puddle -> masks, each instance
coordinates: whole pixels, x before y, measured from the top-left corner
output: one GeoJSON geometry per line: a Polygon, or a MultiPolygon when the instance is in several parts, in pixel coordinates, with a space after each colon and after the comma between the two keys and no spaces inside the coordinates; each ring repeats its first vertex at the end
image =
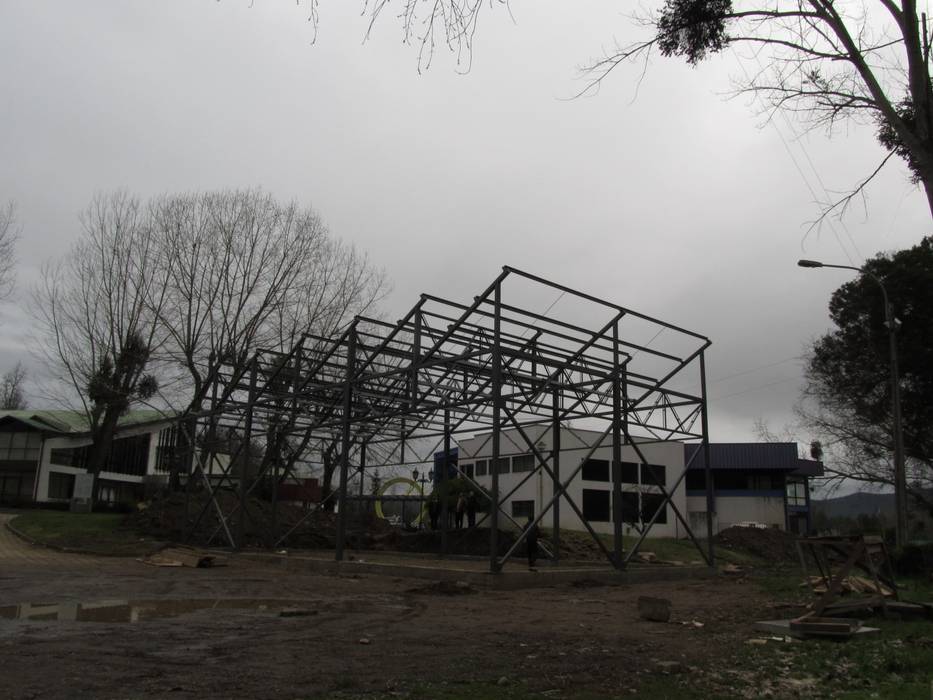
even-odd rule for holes
{"type": "Polygon", "coordinates": [[[309,607],[306,601],[271,599],[228,598],[224,599],[122,600],[91,602],[56,603],[26,603],[14,605],[0,606],[0,619],[36,621],[123,623],[132,623],[180,616],[204,610],[241,610],[277,613],[287,608],[309,607]]]}

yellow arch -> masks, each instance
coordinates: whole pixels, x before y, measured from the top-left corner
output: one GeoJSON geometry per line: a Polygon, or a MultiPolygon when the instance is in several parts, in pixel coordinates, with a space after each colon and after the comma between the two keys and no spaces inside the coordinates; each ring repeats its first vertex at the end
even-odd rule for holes
{"type": "MultiPolygon", "coordinates": [[[[385,519],[381,498],[390,487],[401,484],[407,484],[409,487],[406,496],[410,495],[414,492],[420,495],[423,500],[424,496],[424,490],[418,483],[412,479],[405,477],[396,477],[386,481],[380,488],[377,493],[377,497],[375,501],[375,512],[377,517],[381,519],[385,519]]],[[[413,522],[420,524],[424,515],[426,504],[422,503],[421,511],[413,522]]]]}

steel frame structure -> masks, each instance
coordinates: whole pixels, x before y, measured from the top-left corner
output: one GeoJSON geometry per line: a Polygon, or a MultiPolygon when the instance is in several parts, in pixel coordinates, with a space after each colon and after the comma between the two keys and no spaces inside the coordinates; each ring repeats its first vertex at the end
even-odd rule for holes
{"type": "MultiPolygon", "coordinates": [[[[337,339],[304,334],[288,352],[264,349],[247,358],[218,358],[209,408],[195,418],[199,445],[186,484],[202,483],[210,498],[187,521],[190,533],[212,508],[221,522],[215,533],[235,549],[243,546],[245,521],[251,517],[249,495],[264,479],[271,484],[271,525],[264,534],[265,545],[275,547],[289,535],[277,530],[277,495],[280,485],[295,477],[295,463],[330,448],[339,454],[339,485],[335,490],[337,501],[336,560],[344,559],[347,536],[347,502],[351,468],[359,473],[361,494],[366,469],[427,461],[438,447],[449,457],[456,436],[489,433],[493,465],[500,457],[502,431],[515,429],[535,457],[535,466],[522,481],[542,472],[552,481],[554,497],[536,515],[535,524],[551,513],[555,550],[546,554],[558,560],[561,505],[572,508],[612,565],[621,569],[632,559],[667,503],[709,566],[714,563],[705,353],[711,342],[701,335],[511,267],[504,267],[496,279],[468,305],[425,294],[398,323],[358,316],[337,339]],[[621,451],[626,444],[647,464],[641,449],[647,443],[671,440],[701,442],[707,473],[706,548],[702,546],[671,497],[687,474],[689,462],[670,487],[659,486],[664,499],[629,552],[623,549],[621,451]],[[566,490],[586,461],[607,439],[612,448],[613,546],[608,548],[566,490]],[[599,427],[599,436],[577,465],[560,465],[560,428],[571,421],[599,427]],[[216,460],[217,435],[238,435],[237,449],[225,465],[216,460]],[[529,426],[546,426],[554,437],[550,450],[542,450],[528,437],[529,426]],[[536,301],[556,294],[558,298],[543,312],[535,312],[511,299],[536,301]],[[221,488],[237,491],[238,499],[225,510],[216,493],[221,488]],[[258,443],[264,455],[253,469],[247,457],[258,443]],[[558,301],[565,301],[573,318],[551,311],[558,301]],[[579,317],[591,321],[592,328],[578,324],[579,317]]],[[[512,518],[503,510],[498,470],[493,468],[487,513],[477,526],[489,520],[489,571],[498,572],[524,539],[525,530],[503,556],[499,556],[499,524],[512,518]]],[[[442,555],[448,549],[446,499],[442,499],[442,555]]]]}

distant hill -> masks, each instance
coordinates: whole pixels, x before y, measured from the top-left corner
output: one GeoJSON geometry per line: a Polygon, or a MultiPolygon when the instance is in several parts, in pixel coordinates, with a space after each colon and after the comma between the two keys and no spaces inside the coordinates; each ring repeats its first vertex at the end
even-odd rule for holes
{"type": "Polygon", "coordinates": [[[814,515],[821,514],[828,518],[844,517],[855,518],[860,515],[867,515],[871,516],[881,513],[893,523],[895,515],[895,501],[893,493],[878,493],[859,492],[848,495],[821,500],[812,500],[811,504],[814,515]]]}

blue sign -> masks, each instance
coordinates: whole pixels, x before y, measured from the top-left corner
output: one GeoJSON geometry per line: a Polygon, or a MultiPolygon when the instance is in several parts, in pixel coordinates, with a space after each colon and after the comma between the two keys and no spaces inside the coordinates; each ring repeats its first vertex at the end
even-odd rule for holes
{"type": "MultiPolygon", "coordinates": [[[[459,451],[458,448],[451,448],[447,462],[448,466],[447,479],[455,479],[460,475],[457,467],[459,451]]],[[[445,454],[443,451],[434,454],[434,484],[438,484],[441,480],[443,467],[445,460],[445,454]]]]}

